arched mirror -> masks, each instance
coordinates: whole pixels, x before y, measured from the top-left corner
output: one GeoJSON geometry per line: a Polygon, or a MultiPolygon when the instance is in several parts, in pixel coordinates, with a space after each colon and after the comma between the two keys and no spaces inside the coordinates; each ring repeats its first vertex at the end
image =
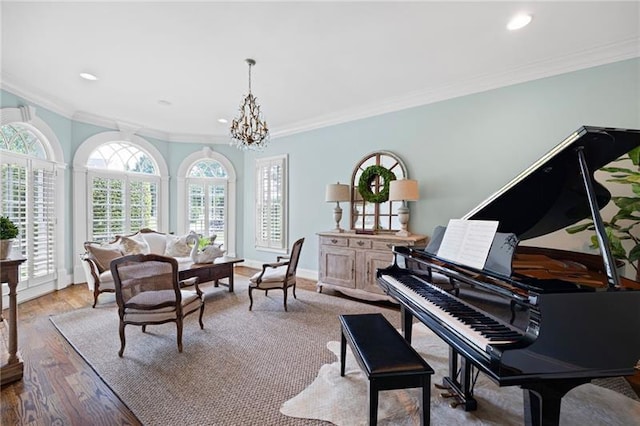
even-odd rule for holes
{"type": "Polygon", "coordinates": [[[387,151],[378,151],[367,155],[357,164],[352,173],[351,184],[352,191],[351,198],[351,229],[365,233],[381,233],[395,231],[400,229],[397,211],[402,203],[398,201],[394,202],[388,201],[390,181],[396,179],[408,179],[407,170],[402,160],[392,153],[387,151]]]}

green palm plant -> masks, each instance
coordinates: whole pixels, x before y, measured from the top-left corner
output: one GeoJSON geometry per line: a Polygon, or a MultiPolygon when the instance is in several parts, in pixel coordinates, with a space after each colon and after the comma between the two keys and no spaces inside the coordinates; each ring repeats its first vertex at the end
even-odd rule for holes
{"type": "MultiPolygon", "coordinates": [[[[636,271],[636,281],[640,280],[640,273],[637,263],[640,258],[640,238],[637,227],[640,223],[640,146],[631,151],[626,155],[614,161],[616,162],[630,160],[636,169],[621,167],[604,167],[599,170],[609,173],[611,177],[606,181],[630,186],[633,196],[612,196],[612,200],[618,210],[610,220],[604,222],[605,229],[614,258],[627,262],[636,271]]],[[[592,232],[595,228],[593,222],[589,221],[566,229],[569,234],[574,234],[587,230],[592,232]]],[[[590,248],[599,248],[596,236],[592,234],[590,248]]]]}
{"type": "Polygon", "coordinates": [[[0,216],[0,240],[7,240],[15,238],[18,235],[19,231],[13,222],[6,216],[0,216]]]}

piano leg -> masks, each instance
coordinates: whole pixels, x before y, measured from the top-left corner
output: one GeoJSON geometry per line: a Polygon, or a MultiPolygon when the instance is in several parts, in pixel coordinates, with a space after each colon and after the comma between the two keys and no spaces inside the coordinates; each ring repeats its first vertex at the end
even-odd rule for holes
{"type": "Polygon", "coordinates": [[[401,305],[401,327],[402,333],[405,339],[409,343],[411,343],[412,333],[413,315],[410,311],[406,309],[404,305],[401,305]]]}
{"type": "Polygon", "coordinates": [[[449,404],[454,408],[461,405],[465,411],[473,411],[477,409],[477,402],[473,397],[471,365],[465,358],[460,356],[454,348],[449,347],[449,376],[443,378],[443,387],[446,388],[451,396],[455,397],[456,401],[449,404]],[[461,367],[458,369],[458,361],[461,367]],[[458,374],[458,370],[461,372],[458,374]]]}
{"type": "Polygon", "coordinates": [[[575,387],[590,382],[590,379],[576,379],[570,380],[546,381],[522,385],[524,401],[524,420],[526,426],[555,426],[559,425],[559,420],[562,397],[569,391],[575,387]]]}

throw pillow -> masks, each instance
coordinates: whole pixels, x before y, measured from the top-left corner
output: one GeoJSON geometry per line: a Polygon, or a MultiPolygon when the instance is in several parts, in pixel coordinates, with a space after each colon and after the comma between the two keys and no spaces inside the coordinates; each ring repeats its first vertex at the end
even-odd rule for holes
{"type": "Polygon", "coordinates": [[[167,235],[166,247],[164,255],[174,257],[189,257],[192,249],[187,243],[186,236],[179,236],[167,235]]]}
{"type": "Polygon", "coordinates": [[[110,245],[102,246],[93,244],[89,244],[85,246],[90,256],[95,262],[98,269],[100,273],[109,270],[111,261],[115,259],[124,256],[120,248],[110,245]]]}
{"type": "Polygon", "coordinates": [[[141,238],[139,239],[135,237],[121,237],[120,242],[122,249],[123,253],[127,255],[140,254],[149,254],[150,248],[148,244],[145,240],[141,238]]]}

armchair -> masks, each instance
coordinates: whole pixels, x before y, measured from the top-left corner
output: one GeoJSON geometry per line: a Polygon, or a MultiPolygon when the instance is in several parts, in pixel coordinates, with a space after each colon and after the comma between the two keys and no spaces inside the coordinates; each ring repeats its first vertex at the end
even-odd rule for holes
{"type": "Polygon", "coordinates": [[[197,279],[190,279],[188,285],[194,284],[194,290],[184,289],[178,279],[178,262],[174,258],[151,254],[136,254],[118,258],[111,261],[110,269],[113,277],[120,321],[119,330],[121,345],[118,355],[122,357],[126,343],[125,338],[125,326],[129,324],[142,326],[142,331],[146,332],[147,325],[175,322],[177,329],[177,338],[178,350],[182,353],[182,339],[183,319],[188,315],[199,310],[199,326],[203,330],[204,295],[198,286],[197,279]]]}
{"type": "Polygon", "coordinates": [[[263,264],[262,271],[255,274],[251,277],[248,290],[250,301],[249,309],[251,312],[253,303],[252,290],[257,289],[265,291],[265,296],[272,289],[279,289],[283,290],[284,296],[284,308],[287,312],[287,295],[289,286],[293,288],[293,295],[296,299],[295,289],[296,285],[296,273],[299,257],[304,240],[304,237],[295,242],[292,248],[290,256],[277,256],[277,262],[263,264]],[[281,261],[285,259],[289,259],[286,261],[281,261]]]}

